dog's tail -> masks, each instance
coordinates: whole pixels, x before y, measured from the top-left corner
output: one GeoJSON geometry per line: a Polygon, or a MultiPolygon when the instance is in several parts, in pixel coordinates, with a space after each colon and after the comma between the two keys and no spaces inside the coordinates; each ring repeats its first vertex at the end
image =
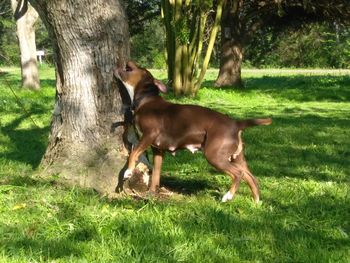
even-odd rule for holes
{"type": "Polygon", "coordinates": [[[237,122],[238,124],[239,129],[242,130],[249,127],[261,125],[270,125],[272,123],[272,119],[270,118],[265,118],[263,119],[252,119],[239,121],[237,122]]]}

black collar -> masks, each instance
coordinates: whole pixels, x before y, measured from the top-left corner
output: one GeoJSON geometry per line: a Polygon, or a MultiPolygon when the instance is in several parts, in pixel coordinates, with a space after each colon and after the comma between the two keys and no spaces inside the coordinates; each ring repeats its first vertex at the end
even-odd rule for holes
{"type": "Polygon", "coordinates": [[[132,110],[135,110],[140,104],[142,100],[148,97],[152,97],[159,96],[159,90],[157,86],[153,84],[149,84],[149,85],[146,90],[143,91],[136,95],[135,93],[134,99],[131,106],[132,110]]]}

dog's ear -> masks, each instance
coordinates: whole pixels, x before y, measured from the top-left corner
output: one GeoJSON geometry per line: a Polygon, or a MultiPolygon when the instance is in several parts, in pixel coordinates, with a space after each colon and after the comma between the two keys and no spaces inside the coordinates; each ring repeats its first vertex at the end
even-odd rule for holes
{"type": "Polygon", "coordinates": [[[167,93],[167,89],[165,85],[160,81],[156,79],[154,79],[154,83],[162,93],[167,93]]]}

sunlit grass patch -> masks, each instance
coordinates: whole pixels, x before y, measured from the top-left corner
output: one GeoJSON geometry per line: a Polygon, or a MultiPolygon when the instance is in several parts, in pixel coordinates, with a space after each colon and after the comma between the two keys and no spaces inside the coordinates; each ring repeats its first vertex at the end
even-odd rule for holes
{"type": "MultiPolygon", "coordinates": [[[[240,119],[269,116],[273,118],[273,125],[247,129],[244,133],[246,155],[250,168],[259,181],[262,202],[258,204],[252,203],[250,190],[243,182],[233,202],[223,204],[219,201],[230,185],[229,177],[213,169],[200,153],[192,154],[188,151],[178,152],[175,157],[167,153],[164,161],[161,184],[179,194],[165,200],[150,199],[138,201],[128,197],[115,200],[100,197],[96,192],[57,185],[54,180],[43,180],[36,177],[37,168],[46,146],[55,93],[53,69],[42,68],[42,91],[36,93],[20,89],[19,69],[13,68],[7,71],[6,80],[0,74],[0,262],[227,262],[348,262],[350,258],[350,181],[349,177],[350,139],[350,80],[348,75],[318,72],[314,74],[286,71],[243,71],[245,90],[218,89],[213,87],[217,71],[209,72],[207,79],[197,97],[176,99],[170,94],[166,96],[173,101],[203,105],[240,119]],[[24,112],[7,86],[7,80],[28,112],[24,112]]],[[[153,71],[161,79],[165,79],[165,72],[153,71]]]]}

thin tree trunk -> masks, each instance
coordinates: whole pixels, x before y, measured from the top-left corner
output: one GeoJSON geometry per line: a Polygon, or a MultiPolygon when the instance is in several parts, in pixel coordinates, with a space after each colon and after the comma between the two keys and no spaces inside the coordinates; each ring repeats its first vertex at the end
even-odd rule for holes
{"type": "Polygon", "coordinates": [[[49,32],[53,43],[56,59],[56,102],[53,117],[48,147],[42,161],[42,166],[46,168],[49,173],[57,173],[60,179],[71,184],[94,188],[103,193],[113,192],[118,182],[118,175],[126,162],[127,154],[123,146],[122,137],[123,129],[121,125],[112,131],[113,124],[123,121],[122,103],[116,81],[113,76],[113,70],[117,64],[121,65],[125,63],[129,53],[129,47],[127,21],[122,7],[119,0],[83,0],[79,1],[69,0],[56,1],[38,0],[31,0],[33,6],[37,9],[49,32]]]}
{"type": "Polygon", "coordinates": [[[215,41],[218,29],[219,29],[222,13],[223,5],[224,5],[226,1],[222,0],[217,2],[218,7],[217,5],[216,15],[214,23],[210,36],[207,49],[202,66],[200,74],[193,90],[192,89],[192,94],[195,95],[195,94],[198,90],[204,79],[205,74],[207,69],[214,46],[215,41]]]}
{"type": "Polygon", "coordinates": [[[210,13],[210,7],[200,2],[195,2],[188,0],[162,0],[162,16],[166,30],[166,34],[168,71],[168,79],[172,86],[176,96],[183,95],[187,95],[194,96],[202,82],[208,65],[219,26],[223,5],[226,0],[221,0],[217,1],[216,19],[213,27],[211,33],[207,51],[200,72],[198,72],[204,38],[204,34],[207,18],[210,13]]]}
{"type": "Polygon", "coordinates": [[[220,67],[219,74],[215,83],[215,86],[220,87],[228,86],[233,87],[242,87],[241,73],[241,68],[243,57],[243,38],[242,33],[240,27],[240,20],[238,16],[239,6],[240,8],[241,1],[237,0],[228,0],[224,10],[223,15],[221,22],[221,48],[220,67]]]}
{"type": "MultiPolygon", "coordinates": [[[[175,30],[175,51],[174,72],[174,76],[172,77],[173,83],[173,87],[175,94],[176,95],[180,95],[183,88],[182,63],[182,47],[183,43],[180,42],[179,34],[178,30],[175,30]]],[[[175,0],[174,17],[174,22],[176,25],[176,22],[180,20],[182,13],[182,7],[183,1],[181,0],[175,0]]]]}
{"type": "Polygon", "coordinates": [[[37,65],[36,52],[35,33],[35,29],[34,25],[38,17],[38,14],[32,6],[28,4],[28,0],[11,0],[12,7],[16,21],[16,28],[19,45],[20,49],[21,63],[21,67],[22,87],[31,89],[36,90],[40,90],[40,85],[38,69],[37,65]]]}
{"type": "Polygon", "coordinates": [[[162,0],[161,3],[161,11],[162,17],[166,32],[166,44],[167,70],[167,74],[169,81],[172,85],[173,80],[172,78],[174,74],[174,70],[175,50],[175,35],[174,26],[172,22],[173,12],[174,9],[172,5],[174,5],[173,1],[166,0],[162,0]]]}

